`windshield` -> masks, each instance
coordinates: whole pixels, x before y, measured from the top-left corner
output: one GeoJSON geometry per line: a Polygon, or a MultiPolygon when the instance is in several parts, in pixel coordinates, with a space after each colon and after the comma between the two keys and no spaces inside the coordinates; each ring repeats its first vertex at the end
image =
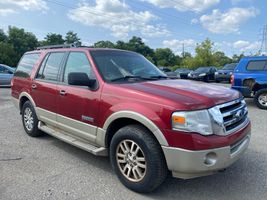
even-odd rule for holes
{"type": "Polygon", "coordinates": [[[201,67],[197,69],[196,68],[195,72],[200,73],[204,73],[209,71],[211,69],[208,67],[201,67]]]}
{"type": "Polygon", "coordinates": [[[135,80],[144,80],[148,79],[152,80],[157,79],[164,78],[167,76],[144,57],[136,53],[132,52],[123,51],[115,50],[99,50],[95,51],[90,52],[95,62],[100,73],[104,80],[108,82],[119,81],[127,81],[131,78],[135,80]]]}
{"type": "Polygon", "coordinates": [[[2,66],[9,70],[9,71],[14,72],[15,70],[15,69],[6,65],[1,64],[1,66],[2,66]]]}
{"type": "Polygon", "coordinates": [[[237,64],[235,63],[230,63],[232,64],[227,64],[221,69],[228,70],[234,70],[237,64]]]}

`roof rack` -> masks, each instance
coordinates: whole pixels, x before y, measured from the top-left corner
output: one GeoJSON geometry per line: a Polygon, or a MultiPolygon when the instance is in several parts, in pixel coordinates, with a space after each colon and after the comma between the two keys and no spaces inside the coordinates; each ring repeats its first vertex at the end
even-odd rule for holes
{"type": "Polygon", "coordinates": [[[80,47],[75,43],[71,44],[54,45],[45,46],[37,47],[36,50],[38,50],[51,49],[66,48],[75,48],[80,47]]]}

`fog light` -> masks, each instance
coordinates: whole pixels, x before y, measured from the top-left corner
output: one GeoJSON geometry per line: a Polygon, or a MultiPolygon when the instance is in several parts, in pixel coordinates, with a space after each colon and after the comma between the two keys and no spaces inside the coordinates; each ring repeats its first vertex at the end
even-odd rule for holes
{"type": "Polygon", "coordinates": [[[212,166],[216,164],[217,160],[217,154],[213,152],[208,153],[205,157],[204,162],[205,165],[212,166]]]}

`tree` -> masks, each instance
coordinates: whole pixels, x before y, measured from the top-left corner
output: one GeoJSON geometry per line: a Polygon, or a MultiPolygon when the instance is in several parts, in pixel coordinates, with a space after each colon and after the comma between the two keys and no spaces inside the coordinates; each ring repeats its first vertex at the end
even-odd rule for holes
{"type": "Polygon", "coordinates": [[[44,39],[45,39],[45,40],[41,42],[42,47],[43,46],[48,45],[57,45],[64,44],[65,40],[64,40],[62,35],[60,34],[52,33],[48,33],[44,39]]]}
{"type": "Polygon", "coordinates": [[[115,48],[116,45],[110,41],[99,41],[93,44],[95,45],[92,45],[96,48],[115,48]]]}
{"type": "Polygon", "coordinates": [[[8,37],[7,36],[3,30],[4,29],[0,29],[0,42],[7,42],[8,37]]]}
{"type": "Polygon", "coordinates": [[[13,47],[11,44],[3,42],[0,42],[0,63],[1,63],[11,66],[15,67],[17,64],[17,56],[13,47]]]}
{"type": "Polygon", "coordinates": [[[15,54],[12,58],[12,63],[10,63],[14,66],[18,64],[17,63],[21,57],[26,51],[30,51],[35,49],[38,45],[38,41],[35,35],[29,32],[25,32],[24,29],[20,29],[16,27],[9,27],[8,34],[8,38],[7,43],[11,45],[13,47],[7,46],[6,46],[10,51],[12,47],[14,49],[15,54]]]}
{"type": "Polygon", "coordinates": [[[175,65],[176,60],[176,56],[174,54],[171,49],[167,48],[159,48],[155,50],[155,58],[157,62],[157,65],[160,66],[171,66],[175,65]]]}
{"type": "Polygon", "coordinates": [[[224,52],[218,51],[213,54],[213,55],[215,62],[215,66],[221,67],[219,66],[224,66],[224,65],[232,62],[232,59],[226,56],[224,52]]]}
{"type": "Polygon", "coordinates": [[[65,39],[65,43],[68,44],[76,44],[77,46],[81,46],[81,41],[79,40],[81,40],[77,35],[77,33],[75,33],[72,31],[68,31],[66,34],[65,39]]]}
{"type": "Polygon", "coordinates": [[[238,62],[242,59],[240,58],[244,57],[244,55],[242,52],[240,55],[234,54],[232,58],[233,62],[239,63],[238,62]]]}

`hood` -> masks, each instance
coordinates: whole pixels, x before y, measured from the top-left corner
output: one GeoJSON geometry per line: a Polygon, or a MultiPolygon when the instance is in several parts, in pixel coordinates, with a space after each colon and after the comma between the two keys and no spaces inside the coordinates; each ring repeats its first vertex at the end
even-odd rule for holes
{"type": "Polygon", "coordinates": [[[176,109],[193,110],[202,109],[212,107],[216,105],[231,101],[241,97],[240,93],[236,91],[226,87],[192,81],[184,80],[161,80],[155,81],[143,82],[131,84],[121,84],[121,87],[125,87],[127,89],[135,90],[137,94],[140,92],[149,96],[151,95],[155,96],[162,102],[167,102],[163,100],[168,100],[168,102],[172,102],[172,105],[175,105],[176,109]]]}

